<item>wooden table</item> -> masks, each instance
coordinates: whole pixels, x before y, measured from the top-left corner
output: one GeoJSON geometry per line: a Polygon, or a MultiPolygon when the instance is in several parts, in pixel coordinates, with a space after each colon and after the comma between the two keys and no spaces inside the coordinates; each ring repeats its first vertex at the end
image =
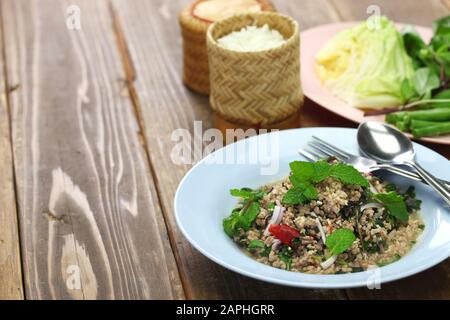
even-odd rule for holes
{"type": "MultiPolygon", "coordinates": [[[[169,157],[172,146],[171,134],[174,129],[185,128],[192,132],[194,120],[202,120],[204,129],[211,127],[212,117],[207,98],[192,93],[183,86],[181,80],[181,42],[176,15],[188,1],[146,0],[0,0],[1,25],[0,60],[2,98],[0,102],[0,299],[153,299],[280,298],[285,299],[450,298],[450,260],[420,274],[382,286],[382,290],[355,289],[347,290],[316,290],[287,288],[250,279],[227,270],[210,261],[191,247],[176,226],[172,204],[176,187],[189,167],[174,164],[169,157]],[[66,27],[67,9],[71,4],[80,7],[81,30],[66,27]]],[[[397,21],[430,26],[434,19],[449,13],[450,1],[301,0],[274,0],[278,10],[295,18],[303,29],[330,22],[365,19],[368,5],[379,4],[382,13],[397,21]]],[[[357,126],[307,101],[302,113],[302,126],[329,126],[352,127],[357,126]]],[[[428,146],[450,158],[449,146],[428,146]]]]}

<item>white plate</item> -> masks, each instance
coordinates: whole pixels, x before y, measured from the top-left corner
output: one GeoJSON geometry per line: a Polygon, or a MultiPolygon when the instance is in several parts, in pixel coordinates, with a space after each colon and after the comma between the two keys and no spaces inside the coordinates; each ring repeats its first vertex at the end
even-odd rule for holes
{"type": "MultiPolygon", "coordinates": [[[[356,130],[341,128],[306,128],[289,130],[279,132],[279,152],[273,151],[269,159],[275,163],[279,160],[279,171],[272,175],[261,175],[261,164],[208,164],[213,158],[218,159],[231,152],[237,152],[241,155],[249,156],[264,139],[274,137],[272,133],[250,138],[227,146],[206,157],[191,169],[180,183],[174,201],[176,219],[179,227],[190,243],[203,254],[220,265],[246,276],[273,283],[291,286],[317,288],[341,288],[363,286],[377,278],[383,283],[409,276],[431,267],[450,256],[450,209],[444,207],[444,202],[439,198],[425,185],[411,182],[400,177],[389,176],[389,180],[404,188],[411,184],[416,186],[418,198],[422,200],[422,217],[426,226],[424,232],[412,250],[398,261],[373,271],[334,275],[312,275],[278,269],[260,263],[247,256],[222,230],[222,220],[229,215],[237,200],[229,195],[230,188],[250,187],[255,188],[287,176],[289,172],[289,162],[300,158],[297,153],[298,148],[304,147],[313,134],[350,152],[357,153],[356,130]]],[[[434,174],[445,179],[450,179],[450,162],[433,151],[416,143],[417,161],[434,174]]]]}
{"type": "MultiPolygon", "coordinates": [[[[323,86],[315,71],[316,62],[315,57],[324,44],[340,31],[351,27],[361,22],[347,22],[343,23],[336,23],[319,26],[301,32],[301,78],[303,91],[306,97],[330,111],[357,123],[368,121],[377,121],[384,122],[384,115],[374,116],[364,116],[364,112],[356,108],[352,107],[336,96],[323,86]]],[[[442,144],[450,144],[450,135],[444,135],[439,137],[426,137],[419,140],[442,144]]],[[[425,41],[428,42],[433,33],[432,29],[419,26],[413,26],[425,41]]],[[[400,31],[405,25],[400,24],[395,24],[400,31]]]]}

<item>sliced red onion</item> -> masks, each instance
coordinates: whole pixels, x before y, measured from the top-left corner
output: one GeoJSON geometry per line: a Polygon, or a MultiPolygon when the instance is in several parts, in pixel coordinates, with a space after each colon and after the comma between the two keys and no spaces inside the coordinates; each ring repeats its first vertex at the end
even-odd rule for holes
{"type": "Polygon", "coordinates": [[[272,250],[277,250],[277,249],[282,243],[282,241],[278,239],[275,239],[272,244],[272,250]]]}
{"type": "Polygon", "coordinates": [[[337,255],[335,255],[331,257],[325,261],[321,263],[321,267],[324,269],[326,269],[330,267],[334,264],[337,259],[337,255]]]}
{"type": "Polygon", "coordinates": [[[276,205],[274,208],[273,213],[269,222],[264,232],[264,235],[269,235],[269,228],[271,224],[277,225],[278,224],[281,222],[285,211],[285,208],[279,205],[276,205]]]}
{"type": "Polygon", "coordinates": [[[325,245],[326,242],[326,235],[321,223],[320,224],[320,220],[317,218],[315,219],[316,223],[316,224],[319,230],[322,240],[325,245]]]}
{"type": "Polygon", "coordinates": [[[384,207],[383,206],[382,204],[373,202],[374,203],[370,203],[364,204],[364,205],[360,207],[360,211],[362,212],[366,209],[371,208],[376,208],[380,209],[384,207]]]}
{"type": "Polygon", "coordinates": [[[370,183],[369,184],[369,188],[371,192],[375,194],[379,194],[378,190],[370,183]]]}

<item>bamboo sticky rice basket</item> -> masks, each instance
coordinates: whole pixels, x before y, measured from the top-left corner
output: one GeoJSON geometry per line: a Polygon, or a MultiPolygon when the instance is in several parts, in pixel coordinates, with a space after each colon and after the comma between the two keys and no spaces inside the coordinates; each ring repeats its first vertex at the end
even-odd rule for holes
{"type": "Polygon", "coordinates": [[[276,13],[261,13],[238,15],[214,23],[207,31],[208,56],[210,67],[210,103],[221,123],[225,122],[246,127],[273,128],[279,124],[283,127],[293,127],[298,126],[298,114],[304,99],[300,82],[300,44],[298,24],[292,18],[276,13]],[[287,41],[283,44],[270,50],[251,52],[241,52],[229,50],[218,45],[217,40],[225,35],[251,25],[261,27],[266,24],[272,29],[278,30],[287,41]]]}
{"type": "MultiPolygon", "coordinates": [[[[198,0],[184,8],[179,15],[179,19],[183,41],[183,81],[189,88],[197,92],[205,95],[209,95],[209,77],[208,58],[206,40],[206,35],[208,28],[214,21],[210,21],[196,16],[194,12],[195,7],[201,2],[209,0],[198,0]]],[[[261,6],[261,11],[273,11],[274,7],[266,0],[258,0],[261,6]]]]}

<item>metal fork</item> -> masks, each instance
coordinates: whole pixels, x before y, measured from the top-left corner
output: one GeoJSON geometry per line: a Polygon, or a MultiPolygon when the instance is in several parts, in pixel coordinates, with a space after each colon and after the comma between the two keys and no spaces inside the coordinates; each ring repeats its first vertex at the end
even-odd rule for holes
{"type": "MultiPolygon", "coordinates": [[[[416,173],[400,168],[387,164],[379,164],[374,160],[364,157],[351,154],[334,146],[315,136],[313,136],[313,141],[310,141],[308,144],[314,151],[299,150],[299,153],[306,158],[315,162],[318,159],[323,158],[322,154],[326,156],[334,156],[339,160],[352,165],[360,172],[370,172],[382,169],[389,171],[413,180],[424,182],[416,173]],[[321,154],[317,154],[318,151],[321,154]]],[[[446,187],[450,189],[450,182],[444,180],[440,180],[446,185],[446,187]]]]}

